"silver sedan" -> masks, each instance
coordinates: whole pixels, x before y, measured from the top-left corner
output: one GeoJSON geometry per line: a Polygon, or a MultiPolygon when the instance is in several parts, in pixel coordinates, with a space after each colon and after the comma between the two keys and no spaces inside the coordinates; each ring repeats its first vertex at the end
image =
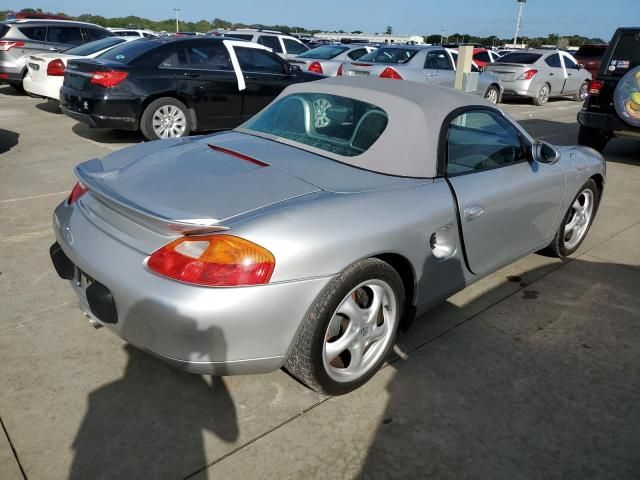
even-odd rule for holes
{"type": "Polygon", "coordinates": [[[491,72],[499,78],[505,89],[506,94],[533,98],[534,105],[544,105],[551,97],[570,96],[576,101],[581,102],[585,100],[588,94],[588,82],[591,78],[591,74],[585,69],[567,52],[555,50],[527,50],[510,52],[486,67],[486,71],[491,72]]]}
{"type": "Polygon", "coordinates": [[[171,364],[192,372],[220,375],[267,372],[283,366],[311,388],[329,394],[341,394],[357,388],[373,376],[393,347],[399,328],[449,296],[524,255],[541,250],[562,258],[574,253],[584,239],[596,213],[605,180],[604,159],[586,147],[558,147],[536,141],[503,112],[482,99],[437,86],[370,79],[333,78],[288,87],[274,102],[239,128],[208,136],[166,140],[137,145],[76,166],[79,183],[54,212],[55,241],[50,251],[57,273],[69,282],[89,320],[171,364]]]}
{"type": "Polygon", "coordinates": [[[294,58],[289,60],[289,63],[300,66],[304,70],[332,77],[338,75],[342,63],[357,60],[364,55],[373,51],[375,47],[359,44],[348,45],[338,44],[331,44],[317,47],[310,50],[294,58]]]}

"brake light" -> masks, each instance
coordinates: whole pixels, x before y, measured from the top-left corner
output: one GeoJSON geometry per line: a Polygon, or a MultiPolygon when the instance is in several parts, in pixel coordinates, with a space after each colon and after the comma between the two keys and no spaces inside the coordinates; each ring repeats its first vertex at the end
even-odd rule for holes
{"type": "Polygon", "coordinates": [[[252,242],[235,236],[220,234],[199,236],[188,236],[182,237],[166,245],[153,253],[147,260],[147,267],[156,274],[176,280],[197,285],[222,287],[256,285],[268,283],[275,268],[275,259],[271,252],[252,242]]]}
{"type": "Polygon", "coordinates": [[[107,71],[99,71],[91,72],[92,77],[91,78],[90,83],[99,85],[108,88],[112,87],[117,85],[126,79],[128,75],[128,72],[113,70],[107,71]]]}
{"type": "Polygon", "coordinates": [[[64,76],[65,66],[61,59],[56,59],[52,61],[47,65],[47,76],[64,76]]]}
{"type": "Polygon", "coordinates": [[[600,95],[603,85],[604,87],[604,83],[603,81],[595,80],[590,80],[588,84],[588,91],[589,95],[596,96],[600,95]]]}
{"type": "Polygon", "coordinates": [[[15,47],[23,47],[25,44],[25,42],[17,41],[0,41],[0,51],[7,51],[15,47]]]}
{"type": "Polygon", "coordinates": [[[531,80],[538,72],[539,71],[535,69],[531,69],[526,71],[519,77],[518,76],[518,80],[531,80]]]}
{"type": "Polygon", "coordinates": [[[70,205],[77,201],[77,200],[85,194],[88,190],[81,182],[77,182],[73,188],[67,200],[67,204],[70,205]]]}
{"type": "Polygon", "coordinates": [[[323,70],[321,65],[318,61],[314,61],[316,62],[311,63],[308,68],[308,71],[311,72],[319,74],[323,74],[323,70]]]}
{"type": "Polygon", "coordinates": [[[344,65],[340,64],[337,71],[337,76],[342,76],[343,74],[343,66],[344,65]]]}
{"type": "Polygon", "coordinates": [[[384,69],[384,71],[380,74],[380,78],[385,78],[399,80],[403,80],[402,76],[394,69],[390,67],[388,67],[384,69]]]}

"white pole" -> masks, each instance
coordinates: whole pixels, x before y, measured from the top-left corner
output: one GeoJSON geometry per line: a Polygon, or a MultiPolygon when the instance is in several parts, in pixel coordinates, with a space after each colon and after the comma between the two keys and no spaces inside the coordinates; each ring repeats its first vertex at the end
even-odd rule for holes
{"type": "Polygon", "coordinates": [[[514,42],[514,48],[517,48],[517,42],[521,23],[521,19],[523,14],[524,5],[526,1],[527,0],[518,0],[519,6],[519,11],[517,19],[516,27],[513,44],[514,42]]]}
{"type": "Polygon", "coordinates": [[[174,10],[176,13],[176,33],[179,33],[179,15],[180,9],[176,8],[174,8],[174,10]]]}

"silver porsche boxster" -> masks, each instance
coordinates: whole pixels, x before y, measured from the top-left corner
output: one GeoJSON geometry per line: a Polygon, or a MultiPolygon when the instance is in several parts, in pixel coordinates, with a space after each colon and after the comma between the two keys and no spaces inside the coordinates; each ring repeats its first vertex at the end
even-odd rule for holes
{"type": "Polygon", "coordinates": [[[56,241],[49,251],[58,274],[69,281],[92,324],[106,327],[128,342],[190,372],[219,375],[266,372],[284,367],[309,387],[328,394],[343,394],[363,384],[375,373],[394,344],[399,327],[447,297],[518,258],[540,250],[562,257],[572,254],[582,242],[594,218],[605,181],[605,163],[600,155],[587,147],[557,147],[535,140],[499,109],[482,99],[437,86],[363,78],[334,78],[288,87],[271,105],[235,130],[206,136],[145,143],[76,166],[78,181],[68,198],[54,210],[56,241]]]}

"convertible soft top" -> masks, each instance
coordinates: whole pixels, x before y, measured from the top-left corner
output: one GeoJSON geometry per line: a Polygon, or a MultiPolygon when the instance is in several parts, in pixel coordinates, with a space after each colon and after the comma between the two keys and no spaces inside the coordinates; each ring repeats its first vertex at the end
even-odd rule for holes
{"type": "Polygon", "coordinates": [[[436,176],[437,152],[439,137],[443,121],[454,109],[471,105],[492,106],[480,98],[445,87],[427,85],[415,82],[369,78],[355,78],[335,77],[312,82],[295,84],[286,88],[274,102],[286,96],[302,93],[322,93],[356,99],[376,106],[384,110],[388,117],[388,125],[376,142],[365,152],[356,156],[345,156],[323,150],[285,138],[277,137],[277,141],[295,146],[360,168],[397,176],[431,178],[436,176]]]}

